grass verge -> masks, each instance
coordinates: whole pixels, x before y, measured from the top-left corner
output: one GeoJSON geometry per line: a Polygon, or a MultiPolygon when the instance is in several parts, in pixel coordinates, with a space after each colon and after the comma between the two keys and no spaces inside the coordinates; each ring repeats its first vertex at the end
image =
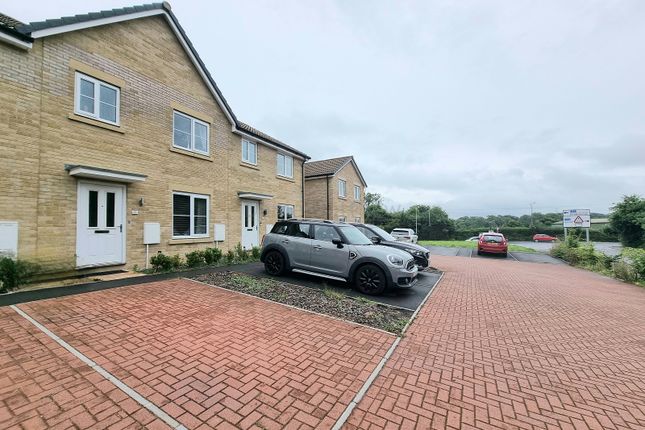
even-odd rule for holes
{"type": "MultiPolygon", "coordinates": [[[[417,242],[421,245],[425,245],[443,247],[458,248],[477,249],[477,242],[473,241],[443,241],[426,240],[417,242]]],[[[509,252],[517,252],[536,253],[537,251],[531,248],[513,244],[509,244],[509,252]]]]}

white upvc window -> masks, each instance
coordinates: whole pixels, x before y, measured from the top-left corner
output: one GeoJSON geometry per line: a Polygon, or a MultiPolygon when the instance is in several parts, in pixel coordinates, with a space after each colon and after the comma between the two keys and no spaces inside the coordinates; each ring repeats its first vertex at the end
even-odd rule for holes
{"type": "Polygon", "coordinates": [[[289,178],[293,178],[293,157],[283,154],[278,153],[277,158],[277,175],[289,178]]]}
{"type": "Polygon", "coordinates": [[[361,222],[361,218],[359,217],[355,217],[354,222],[359,223],[361,222]]]}
{"type": "Polygon", "coordinates": [[[280,220],[286,220],[290,219],[294,217],[294,206],[292,205],[287,205],[279,204],[277,207],[277,219],[280,220]]]}
{"type": "Polygon", "coordinates": [[[361,187],[356,185],[354,187],[354,200],[356,201],[360,201],[361,199],[361,187]]]}
{"type": "Polygon", "coordinates": [[[204,237],[209,237],[209,196],[205,195],[179,192],[173,192],[173,203],[172,207],[173,215],[173,221],[172,225],[173,231],[173,238],[204,237]]]}
{"type": "Polygon", "coordinates": [[[242,142],[242,161],[250,164],[257,165],[257,144],[253,142],[243,139],[242,142]]]}
{"type": "Polygon", "coordinates": [[[339,179],[338,182],[338,196],[344,198],[346,197],[346,181],[344,180],[339,179]]]}
{"type": "Polygon", "coordinates": [[[75,113],[79,115],[91,118],[114,125],[119,125],[120,105],[120,88],[76,71],[75,78],[75,113]]]}
{"type": "Polygon", "coordinates": [[[346,217],[344,216],[339,216],[339,222],[346,222],[346,217]]]}
{"type": "Polygon", "coordinates": [[[198,119],[177,111],[173,111],[173,146],[182,149],[202,154],[208,155],[209,151],[209,124],[198,119]]]}

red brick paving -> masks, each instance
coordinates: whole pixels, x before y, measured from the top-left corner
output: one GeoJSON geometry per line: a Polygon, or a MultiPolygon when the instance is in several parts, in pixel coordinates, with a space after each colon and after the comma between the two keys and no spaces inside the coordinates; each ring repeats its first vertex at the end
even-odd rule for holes
{"type": "Polygon", "coordinates": [[[620,283],[592,273],[564,266],[454,257],[434,257],[433,263],[446,272],[444,277],[374,384],[354,411],[345,427],[349,429],[413,428],[512,429],[645,429],[645,289],[620,283]]]}
{"type": "MultiPolygon", "coordinates": [[[[394,335],[301,311],[186,280],[173,280],[24,304],[20,308],[159,407],[188,428],[293,428],[306,429],[331,427],[393,342],[394,335]]],[[[122,398],[118,406],[130,419],[146,425],[147,416],[133,399],[122,398]]],[[[51,353],[57,346],[23,321],[22,325],[31,336],[39,337],[43,353],[51,353]]],[[[91,427],[97,416],[90,411],[86,415],[77,414],[72,420],[79,428],[91,427]]],[[[66,363],[77,364],[72,356],[63,350],[57,363],[51,364],[52,370],[66,363]]],[[[9,315],[14,311],[4,308],[1,320],[5,326],[21,317],[9,315]]],[[[112,388],[97,375],[89,375],[94,386],[112,388]]],[[[0,375],[6,375],[6,366],[21,359],[9,354],[9,363],[0,364],[0,375]]],[[[12,423],[27,423],[10,411],[12,423]]]]}
{"type": "Polygon", "coordinates": [[[98,429],[134,428],[141,425],[151,428],[156,425],[165,425],[137,403],[126,410],[123,403],[127,396],[97,373],[39,331],[9,307],[0,309],[0,429],[24,429],[28,430],[45,429],[91,428],[98,429]]]}

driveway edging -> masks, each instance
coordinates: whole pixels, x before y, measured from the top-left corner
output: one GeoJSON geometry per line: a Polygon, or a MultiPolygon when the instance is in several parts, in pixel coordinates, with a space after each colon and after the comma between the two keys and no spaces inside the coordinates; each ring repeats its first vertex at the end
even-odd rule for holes
{"type": "Polygon", "coordinates": [[[393,354],[411,324],[416,318],[419,312],[436,289],[438,287],[444,276],[444,272],[442,272],[440,277],[426,296],[422,302],[417,308],[406,325],[403,329],[400,335],[398,335],[390,348],[368,378],[341,415],[332,428],[332,430],[340,430],[350,416],[356,406],[357,406],[374,382],[387,362],[393,354]]]}

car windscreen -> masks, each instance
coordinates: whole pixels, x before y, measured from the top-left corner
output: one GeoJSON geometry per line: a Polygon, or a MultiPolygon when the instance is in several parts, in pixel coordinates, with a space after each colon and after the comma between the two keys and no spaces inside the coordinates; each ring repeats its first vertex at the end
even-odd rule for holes
{"type": "Polygon", "coordinates": [[[503,241],[503,237],[499,235],[484,235],[483,237],[483,241],[489,243],[502,243],[503,241]]]}
{"type": "Polygon", "coordinates": [[[346,240],[347,244],[358,245],[371,245],[372,243],[370,239],[368,238],[355,227],[350,225],[346,226],[342,226],[338,227],[342,233],[346,240]]]}
{"type": "Polygon", "coordinates": [[[396,239],[391,235],[384,230],[374,225],[367,225],[367,227],[379,236],[382,240],[389,241],[395,241],[396,239]]]}

